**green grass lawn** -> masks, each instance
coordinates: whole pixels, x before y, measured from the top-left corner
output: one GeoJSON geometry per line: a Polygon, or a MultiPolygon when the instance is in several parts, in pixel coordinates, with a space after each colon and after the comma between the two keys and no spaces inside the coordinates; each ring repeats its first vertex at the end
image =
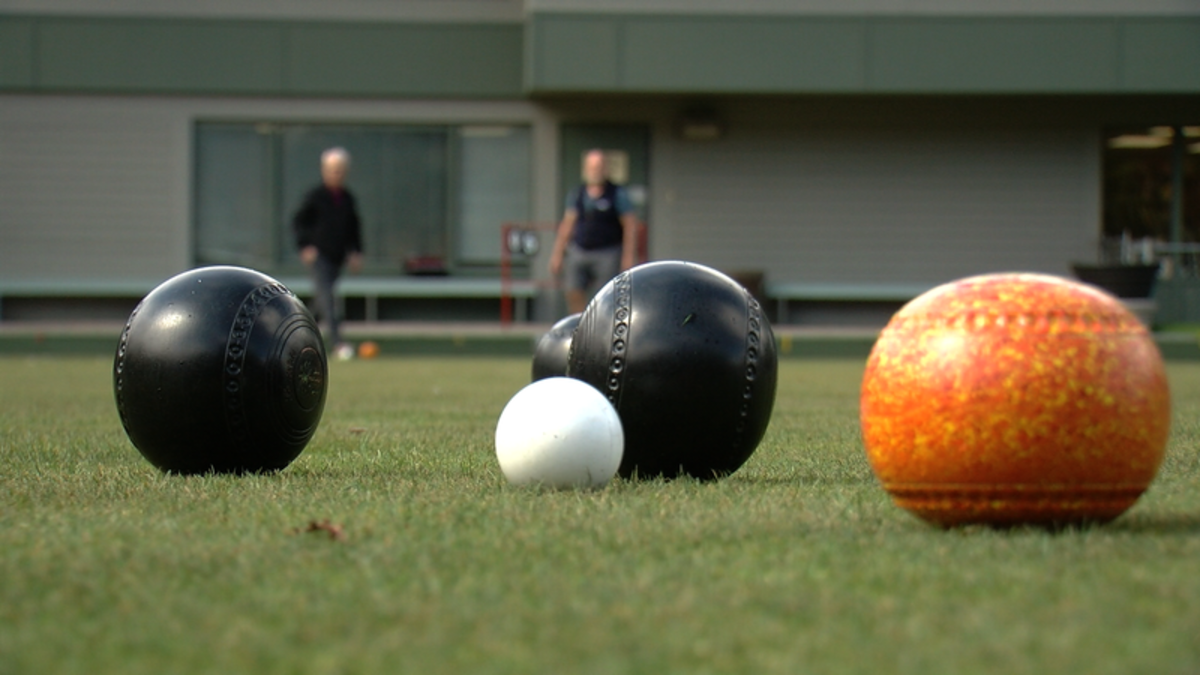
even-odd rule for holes
{"type": "Polygon", "coordinates": [[[113,403],[108,359],[2,357],[0,370],[0,674],[97,673],[756,673],[1198,673],[1200,661],[1200,363],[1171,363],[1175,424],[1165,464],[1154,486],[1130,512],[1109,526],[1063,531],[930,528],[895,507],[875,482],[860,445],[856,408],[862,361],[784,360],[775,414],[763,444],[742,470],[722,482],[615,482],[599,492],[559,492],[511,488],[501,475],[490,443],[500,409],[528,379],[527,359],[387,359],[332,364],[328,406],[316,439],[290,468],[273,476],[162,476],[140,457],[122,432],[113,403]],[[341,529],[341,539],[306,527],[325,518],[341,529]]]}

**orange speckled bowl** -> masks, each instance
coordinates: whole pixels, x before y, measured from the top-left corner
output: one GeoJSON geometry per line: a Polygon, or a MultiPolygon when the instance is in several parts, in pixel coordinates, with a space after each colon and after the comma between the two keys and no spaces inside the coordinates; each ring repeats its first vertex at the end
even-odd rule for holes
{"type": "Polygon", "coordinates": [[[1061,525],[1109,521],[1127,510],[1149,486],[1162,462],[1170,425],[1170,398],[1162,357],[1144,325],[1115,298],[1095,288],[1061,278],[1032,274],[997,274],[967,278],[932,289],[898,311],[880,335],[870,355],[862,384],[860,416],[866,452],[876,475],[898,505],[943,527],[974,523],[1061,525]]]}

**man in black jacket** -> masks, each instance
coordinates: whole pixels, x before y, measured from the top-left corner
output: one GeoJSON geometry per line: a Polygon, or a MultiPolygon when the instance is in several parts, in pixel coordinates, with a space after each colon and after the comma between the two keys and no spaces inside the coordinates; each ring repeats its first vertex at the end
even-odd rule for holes
{"type": "Polygon", "coordinates": [[[328,326],[328,337],[339,359],[353,357],[353,348],[341,341],[334,289],[343,267],[347,264],[352,272],[357,272],[361,267],[362,254],[360,221],[354,198],[344,184],[350,161],[349,153],[341,147],[328,149],[321,156],[322,184],[309,191],[293,219],[293,225],[300,258],[310,270],[313,277],[316,313],[328,326]]]}

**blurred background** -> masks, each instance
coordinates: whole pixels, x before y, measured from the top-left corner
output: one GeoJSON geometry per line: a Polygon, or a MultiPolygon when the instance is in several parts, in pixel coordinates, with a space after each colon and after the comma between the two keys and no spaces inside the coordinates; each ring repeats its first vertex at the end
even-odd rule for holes
{"type": "Polygon", "coordinates": [[[1200,4],[1183,0],[956,1],[834,0],[362,0],[320,1],[0,0],[0,322],[124,319],[138,298],[160,281],[191,266],[224,263],[254,267],[305,290],[289,222],[303,192],[317,182],[320,150],[341,144],[354,156],[348,183],[360,201],[367,257],[363,274],[342,284],[349,319],[497,321],[505,296],[516,294],[518,321],[550,322],[562,314],[561,297],[545,269],[550,237],[589,148],[605,148],[645,222],[648,258],[693,260],[731,273],[760,296],[773,320],[784,325],[880,326],[900,304],[936,284],[971,274],[1019,270],[1081,276],[1125,290],[1155,324],[1200,323],[1200,4]],[[541,240],[509,250],[504,233],[515,228],[541,240]]]}

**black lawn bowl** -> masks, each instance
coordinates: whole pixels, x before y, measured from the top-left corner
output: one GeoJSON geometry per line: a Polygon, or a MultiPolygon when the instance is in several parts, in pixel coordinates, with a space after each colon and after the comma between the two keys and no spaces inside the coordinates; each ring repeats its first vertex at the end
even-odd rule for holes
{"type": "Polygon", "coordinates": [[[319,330],[306,306],[286,287],[266,275],[245,268],[222,266],[194,269],[171,278],[150,292],[133,311],[123,332],[114,363],[114,391],[120,419],[132,443],[149,462],[163,471],[182,474],[268,472],[286,468],[302,451],[317,429],[324,407],[327,385],[327,358],[319,330]]]}
{"type": "Polygon", "coordinates": [[[777,376],[777,355],[772,330],[759,304],[745,288],[721,272],[697,264],[675,261],[647,263],[620,274],[601,289],[584,312],[573,338],[567,374],[592,384],[609,398],[622,420],[626,443],[619,476],[644,478],[689,476],[704,480],[720,478],[736,471],[752,455],[767,428],[773,408],[777,376]]]}
{"type": "Polygon", "coordinates": [[[540,338],[535,347],[532,365],[532,381],[558,376],[565,376],[567,372],[569,351],[575,329],[579,324],[582,314],[573,314],[556,322],[547,333],[540,338]]]}

